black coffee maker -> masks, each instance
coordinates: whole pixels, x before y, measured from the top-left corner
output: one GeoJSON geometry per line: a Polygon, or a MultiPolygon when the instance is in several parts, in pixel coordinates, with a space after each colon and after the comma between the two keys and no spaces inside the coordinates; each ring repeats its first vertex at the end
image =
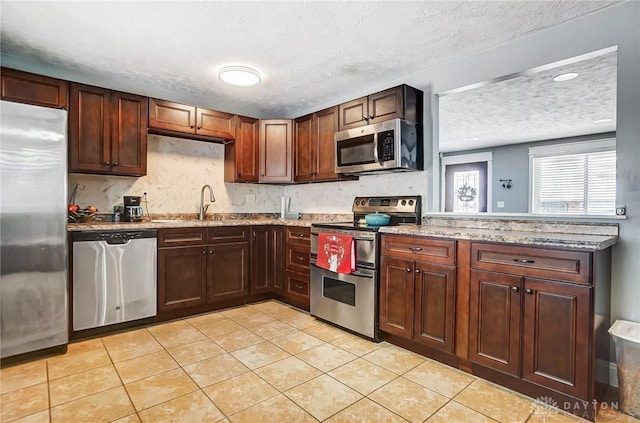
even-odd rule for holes
{"type": "Polygon", "coordinates": [[[143,209],[140,204],[141,198],[140,196],[124,196],[124,216],[123,220],[127,222],[137,222],[141,221],[144,213],[143,209]]]}

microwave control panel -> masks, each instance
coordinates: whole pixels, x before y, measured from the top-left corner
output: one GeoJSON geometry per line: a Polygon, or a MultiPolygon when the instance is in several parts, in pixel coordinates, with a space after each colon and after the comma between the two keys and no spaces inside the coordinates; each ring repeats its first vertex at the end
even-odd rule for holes
{"type": "Polygon", "coordinates": [[[395,145],[394,138],[394,130],[388,130],[386,131],[382,131],[378,133],[378,138],[379,148],[381,148],[381,154],[379,154],[379,161],[390,161],[394,160],[394,149],[395,145]]]}

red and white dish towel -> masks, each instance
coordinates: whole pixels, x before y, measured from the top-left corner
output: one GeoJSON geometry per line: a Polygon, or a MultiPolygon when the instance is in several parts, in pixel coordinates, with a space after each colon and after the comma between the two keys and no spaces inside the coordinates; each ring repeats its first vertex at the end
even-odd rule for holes
{"type": "Polygon", "coordinates": [[[338,234],[318,233],[318,248],[317,265],[323,268],[337,273],[348,274],[356,270],[356,265],[355,242],[353,236],[338,234]]]}

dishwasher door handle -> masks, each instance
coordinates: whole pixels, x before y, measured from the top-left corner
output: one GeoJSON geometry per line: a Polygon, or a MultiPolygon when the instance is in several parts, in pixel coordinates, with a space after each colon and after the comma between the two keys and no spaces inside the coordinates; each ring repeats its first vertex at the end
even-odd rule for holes
{"type": "Polygon", "coordinates": [[[109,239],[105,241],[107,242],[106,243],[110,245],[125,245],[129,243],[130,241],[130,239],[109,239]]]}

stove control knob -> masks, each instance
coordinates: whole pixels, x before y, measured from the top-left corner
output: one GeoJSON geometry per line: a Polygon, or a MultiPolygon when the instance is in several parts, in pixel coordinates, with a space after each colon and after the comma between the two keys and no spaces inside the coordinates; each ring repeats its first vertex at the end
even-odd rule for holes
{"type": "Polygon", "coordinates": [[[406,205],[407,201],[403,199],[401,202],[401,205],[404,206],[406,205]]]}
{"type": "Polygon", "coordinates": [[[413,200],[409,200],[409,205],[412,206],[414,205],[414,201],[413,200]]]}

